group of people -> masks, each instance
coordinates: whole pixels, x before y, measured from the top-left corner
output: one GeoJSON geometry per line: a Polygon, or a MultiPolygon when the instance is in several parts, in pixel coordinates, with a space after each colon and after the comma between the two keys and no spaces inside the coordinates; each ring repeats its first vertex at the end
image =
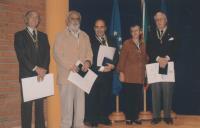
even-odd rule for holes
{"type": "MultiPolygon", "coordinates": [[[[154,17],[156,27],[150,33],[149,39],[144,43],[140,25],[136,24],[130,26],[130,33],[131,37],[123,43],[122,49],[118,52],[119,50],[114,40],[106,34],[107,27],[105,21],[102,19],[97,19],[94,24],[94,33],[92,37],[89,37],[84,31],[80,29],[80,25],[82,17],[80,13],[76,11],[70,11],[66,19],[66,27],[63,32],[57,34],[53,50],[54,57],[57,65],[59,91],[61,102],[61,128],[75,128],[98,127],[98,124],[111,125],[111,122],[109,118],[111,102],[113,71],[116,70],[119,72],[119,79],[122,83],[125,97],[125,108],[124,112],[126,117],[126,124],[141,124],[138,116],[141,109],[142,99],[142,91],[145,79],[145,65],[148,63],[159,63],[160,69],[166,69],[169,61],[174,61],[175,56],[176,36],[174,32],[167,26],[167,18],[165,13],[161,11],[157,12],[154,17]],[[67,79],[70,71],[77,72],[81,70],[86,73],[89,68],[97,74],[98,76],[92,87],[91,92],[87,94],[67,79]],[[116,50],[113,59],[104,65],[99,67],[97,64],[98,55],[100,46],[114,47],[116,50]],[[80,70],[75,64],[79,59],[83,64],[80,70]]],[[[26,27],[24,30],[20,31],[15,34],[14,44],[19,64],[19,70],[20,84],[21,82],[21,78],[37,76],[39,81],[43,80],[45,76],[48,72],[50,60],[50,48],[47,36],[46,34],[37,30],[40,21],[40,17],[38,11],[30,10],[25,15],[25,21],[26,27]]],[[[173,124],[173,121],[171,117],[171,110],[173,87],[173,83],[165,82],[151,84],[150,86],[152,90],[153,114],[152,124],[158,124],[161,120],[160,112],[163,106],[164,114],[164,121],[168,124],[173,124]],[[161,97],[163,102],[162,106],[161,97]]],[[[43,103],[43,98],[28,102],[24,102],[22,97],[21,110],[21,114],[22,128],[31,128],[32,107],[33,101],[35,105],[35,128],[45,128],[44,112],[43,103]]]]}

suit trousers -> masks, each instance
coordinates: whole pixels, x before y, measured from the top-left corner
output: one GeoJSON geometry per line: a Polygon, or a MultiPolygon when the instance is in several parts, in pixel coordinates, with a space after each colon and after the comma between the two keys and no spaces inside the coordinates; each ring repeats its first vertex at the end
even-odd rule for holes
{"type": "Polygon", "coordinates": [[[101,73],[96,80],[91,90],[90,94],[86,94],[86,107],[85,122],[94,123],[102,123],[109,120],[108,117],[111,112],[111,104],[112,86],[112,73],[101,73]]]}
{"type": "Polygon", "coordinates": [[[71,83],[67,84],[69,85],[59,85],[60,96],[61,100],[61,128],[72,128],[70,127],[76,128],[80,128],[84,127],[84,122],[83,124],[84,119],[85,109],[85,95],[84,91],[83,91],[75,85],[71,83]]]}
{"type": "Polygon", "coordinates": [[[173,87],[174,83],[170,82],[159,82],[161,83],[157,83],[151,84],[152,96],[152,104],[153,114],[153,118],[160,118],[160,112],[162,107],[163,107],[164,113],[164,118],[171,118],[171,111],[172,103],[173,87]]]}
{"type": "Polygon", "coordinates": [[[37,100],[26,102],[22,102],[21,105],[21,122],[22,128],[31,128],[32,120],[32,107],[34,102],[35,106],[35,128],[45,128],[44,112],[43,99],[37,99],[37,100]]]}

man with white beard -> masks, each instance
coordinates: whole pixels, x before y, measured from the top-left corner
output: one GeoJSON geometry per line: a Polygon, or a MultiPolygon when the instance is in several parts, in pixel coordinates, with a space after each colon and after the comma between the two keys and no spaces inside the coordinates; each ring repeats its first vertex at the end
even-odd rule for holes
{"type": "Polygon", "coordinates": [[[60,94],[61,102],[61,128],[83,128],[85,127],[83,122],[84,118],[85,110],[85,95],[83,91],[69,81],[67,79],[70,71],[77,72],[81,69],[85,73],[91,65],[92,63],[92,56],[93,56],[88,35],[80,29],[81,16],[79,12],[75,11],[70,11],[68,17],[67,15],[66,22],[67,26],[65,30],[57,35],[55,44],[54,49],[54,55],[57,66],[58,72],[58,82],[60,94]],[[79,59],[83,64],[82,68],[78,69],[75,64],[79,59]]]}

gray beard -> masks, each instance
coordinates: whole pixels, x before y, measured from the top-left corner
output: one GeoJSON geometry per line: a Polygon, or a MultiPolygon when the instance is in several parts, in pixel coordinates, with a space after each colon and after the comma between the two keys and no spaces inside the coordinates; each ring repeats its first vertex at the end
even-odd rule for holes
{"type": "Polygon", "coordinates": [[[71,24],[68,25],[70,26],[68,26],[70,30],[75,32],[79,30],[80,28],[80,24],[75,25],[71,24]]]}

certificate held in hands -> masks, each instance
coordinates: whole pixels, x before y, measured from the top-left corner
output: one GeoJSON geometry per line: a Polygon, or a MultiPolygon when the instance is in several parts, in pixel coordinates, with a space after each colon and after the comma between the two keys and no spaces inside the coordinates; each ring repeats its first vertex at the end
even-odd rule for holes
{"type": "Polygon", "coordinates": [[[159,67],[159,63],[155,63],[149,64],[146,65],[147,78],[148,84],[156,83],[161,82],[175,82],[175,75],[174,66],[174,62],[168,62],[168,63],[164,69],[162,69],[159,67]]]}
{"type": "Polygon", "coordinates": [[[116,48],[112,47],[102,46],[100,45],[97,59],[97,66],[103,66],[103,62],[106,58],[108,61],[108,58],[111,62],[112,61],[116,50],[116,48]]]}
{"type": "Polygon", "coordinates": [[[21,79],[22,83],[22,88],[23,98],[24,102],[30,101],[46,97],[53,95],[54,95],[54,83],[53,74],[47,74],[46,76],[45,74],[44,80],[39,82],[37,80],[37,76],[33,77],[30,77],[21,79]]]}
{"type": "Polygon", "coordinates": [[[70,71],[70,73],[68,77],[68,80],[78,87],[84,91],[89,94],[92,87],[97,77],[97,75],[91,70],[89,68],[87,72],[83,72],[81,69],[83,65],[81,62],[82,61],[77,61],[76,65],[79,69],[79,72],[74,72],[70,71]]]}

